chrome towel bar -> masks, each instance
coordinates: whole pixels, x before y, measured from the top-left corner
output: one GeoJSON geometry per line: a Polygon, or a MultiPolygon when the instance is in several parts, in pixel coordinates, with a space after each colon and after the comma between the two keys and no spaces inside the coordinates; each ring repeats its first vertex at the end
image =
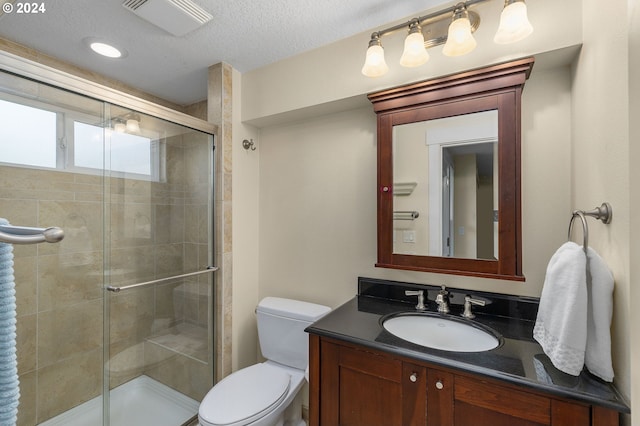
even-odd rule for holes
{"type": "Polygon", "coordinates": [[[64,237],[64,231],[60,228],[56,227],[40,228],[15,226],[11,225],[0,225],[0,242],[15,244],[35,244],[44,242],[53,243],[60,242],[64,237]]]}
{"type": "Polygon", "coordinates": [[[158,284],[169,281],[184,278],[203,274],[217,271],[219,268],[215,266],[208,266],[206,269],[199,271],[158,279],[129,285],[119,286],[107,286],[106,288],[107,290],[116,293],[125,290],[158,284]]]}
{"type": "Polygon", "coordinates": [[[418,218],[419,216],[419,212],[415,211],[394,211],[393,214],[393,220],[414,220],[418,218]]]}

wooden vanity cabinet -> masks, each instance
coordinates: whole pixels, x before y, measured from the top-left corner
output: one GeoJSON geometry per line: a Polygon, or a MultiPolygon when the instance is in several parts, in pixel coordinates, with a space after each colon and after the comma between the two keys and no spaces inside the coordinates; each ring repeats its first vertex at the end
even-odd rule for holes
{"type": "Polygon", "coordinates": [[[450,370],[407,358],[397,356],[334,339],[310,335],[310,426],[317,426],[415,426],[419,425],[440,426],[614,426],[619,424],[619,414],[615,411],[540,393],[499,381],[450,370]]]}

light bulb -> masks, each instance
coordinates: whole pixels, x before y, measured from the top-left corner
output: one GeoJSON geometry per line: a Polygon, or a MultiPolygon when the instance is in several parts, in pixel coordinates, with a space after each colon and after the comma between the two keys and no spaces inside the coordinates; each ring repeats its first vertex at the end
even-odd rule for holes
{"type": "Polygon", "coordinates": [[[419,26],[415,25],[411,27],[411,28],[404,42],[404,50],[399,64],[405,67],[414,67],[419,66],[427,62],[429,58],[429,55],[424,44],[424,38],[419,26]]]}
{"type": "Polygon", "coordinates": [[[517,42],[527,37],[533,32],[533,28],[528,19],[527,12],[527,7],[524,1],[516,1],[509,4],[506,0],[504,9],[501,14],[499,28],[494,38],[494,42],[500,44],[505,44],[517,42]]]}
{"type": "Polygon", "coordinates": [[[362,69],[362,74],[368,77],[378,77],[384,75],[389,70],[384,57],[384,50],[381,45],[379,38],[372,38],[367,49],[365,63],[362,69]]]}

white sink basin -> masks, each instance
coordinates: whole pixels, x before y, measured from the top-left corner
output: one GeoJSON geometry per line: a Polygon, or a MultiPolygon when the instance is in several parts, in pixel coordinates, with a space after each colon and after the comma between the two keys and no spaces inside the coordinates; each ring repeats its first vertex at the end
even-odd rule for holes
{"type": "Polygon", "coordinates": [[[402,339],[418,345],[441,350],[460,352],[478,352],[490,350],[496,348],[500,343],[499,339],[493,333],[484,330],[466,320],[449,318],[439,315],[417,314],[393,316],[383,321],[383,327],[390,333],[402,339]]]}

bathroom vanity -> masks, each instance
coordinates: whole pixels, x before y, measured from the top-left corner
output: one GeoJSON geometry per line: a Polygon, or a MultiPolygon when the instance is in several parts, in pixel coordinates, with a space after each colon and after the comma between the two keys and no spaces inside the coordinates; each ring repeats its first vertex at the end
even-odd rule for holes
{"type": "Polygon", "coordinates": [[[424,290],[428,315],[458,318],[463,309],[464,297],[470,292],[449,289],[450,314],[438,314],[433,302],[441,288],[360,277],[357,296],[309,327],[310,405],[310,425],[400,425],[473,426],[528,425],[612,426],[619,424],[619,412],[629,412],[629,408],[613,386],[585,372],[575,378],[556,369],[531,336],[537,309],[537,299],[471,291],[473,298],[485,301],[485,306],[472,306],[477,317],[468,320],[470,325],[492,330],[499,337],[499,345],[494,349],[477,352],[444,351],[409,342],[390,333],[382,324],[386,318],[399,312],[415,312],[416,297],[404,295],[406,291],[424,290]]]}

